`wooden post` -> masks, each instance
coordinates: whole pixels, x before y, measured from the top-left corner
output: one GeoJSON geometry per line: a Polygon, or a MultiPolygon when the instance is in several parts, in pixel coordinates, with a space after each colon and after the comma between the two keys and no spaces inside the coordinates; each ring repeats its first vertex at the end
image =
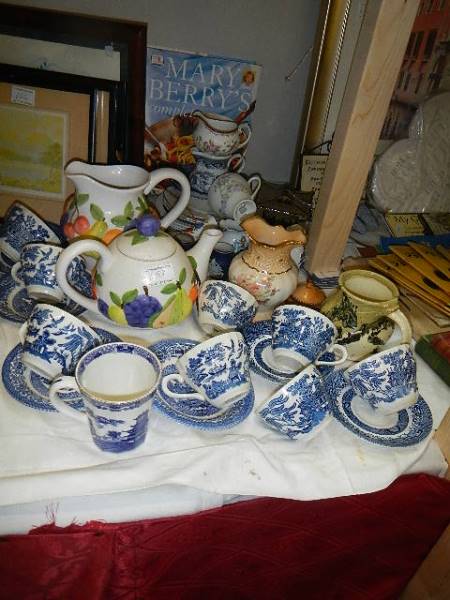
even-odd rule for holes
{"type": "Polygon", "coordinates": [[[342,257],[371,165],[378,140],[417,11],[419,0],[368,0],[366,9],[338,119],[335,133],[309,235],[306,266],[309,272],[328,274],[339,272],[342,257]]]}

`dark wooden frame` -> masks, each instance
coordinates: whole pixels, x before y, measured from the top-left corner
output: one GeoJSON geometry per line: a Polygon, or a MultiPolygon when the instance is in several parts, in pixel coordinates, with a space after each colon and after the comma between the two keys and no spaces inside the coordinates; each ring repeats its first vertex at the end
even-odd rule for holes
{"type": "Polygon", "coordinates": [[[96,93],[106,90],[109,94],[108,157],[108,163],[116,161],[116,152],[125,146],[124,129],[122,125],[123,115],[120,110],[123,105],[123,84],[114,81],[38,69],[29,68],[0,63],[0,82],[85,94],[90,96],[89,121],[88,157],[89,162],[95,162],[96,141],[95,136],[96,112],[96,93]]]}
{"type": "MultiPolygon", "coordinates": [[[[123,141],[123,147],[116,148],[123,161],[139,165],[143,165],[145,116],[146,31],[148,26],[144,23],[132,22],[73,14],[64,12],[5,4],[0,4],[0,33],[48,41],[100,49],[113,45],[114,49],[120,53],[120,91],[115,90],[115,101],[118,105],[111,108],[121,121],[123,131],[119,136],[123,141]]],[[[68,74],[57,73],[54,78],[63,80],[68,74]]],[[[68,89],[59,87],[53,89],[68,89]]]]}

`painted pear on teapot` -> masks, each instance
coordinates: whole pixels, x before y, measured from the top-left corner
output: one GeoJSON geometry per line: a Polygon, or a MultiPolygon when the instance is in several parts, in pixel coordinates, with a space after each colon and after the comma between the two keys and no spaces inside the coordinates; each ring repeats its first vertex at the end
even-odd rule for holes
{"type": "Polygon", "coordinates": [[[61,253],[56,266],[57,279],[61,288],[68,297],[87,309],[101,314],[119,325],[142,328],[160,328],[179,323],[189,316],[197,296],[199,283],[206,275],[210,255],[215,244],[223,236],[219,229],[205,229],[196,245],[186,254],[182,247],[168,234],[160,228],[159,220],[145,214],[137,220],[135,229],[127,230],[114,239],[109,246],[92,239],[81,239],[74,242],[61,253]],[[66,276],[68,266],[75,257],[86,252],[97,252],[100,257],[93,275],[94,300],[87,298],[72,287],[66,276]]]}

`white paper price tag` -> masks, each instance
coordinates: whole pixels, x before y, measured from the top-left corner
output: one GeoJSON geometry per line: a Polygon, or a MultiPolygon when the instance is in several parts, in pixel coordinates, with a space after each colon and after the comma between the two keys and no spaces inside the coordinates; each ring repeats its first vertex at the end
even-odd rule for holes
{"type": "Polygon", "coordinates": [[[11,102],[13,103],[26,105],[31,106],[35,105],[35,89],[24,88],[15,86],[12,86],[11,93],[11,102]]]}

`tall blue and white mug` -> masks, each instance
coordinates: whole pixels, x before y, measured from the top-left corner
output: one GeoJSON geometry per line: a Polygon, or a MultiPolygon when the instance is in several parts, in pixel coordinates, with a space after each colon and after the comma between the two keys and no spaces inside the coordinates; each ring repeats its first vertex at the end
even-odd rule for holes
{"type": "Polygon", "coordinates": [[[119,453],[133,450],[144,442],[147,435],[150,409],[161,375],[161,365],[155,354],[142,346],[126,342],[114,342],[99,346],[85,354],[78,362],[74,377],[66,376],[58,379],[52,383],[49,392],[49,399],[56,410],[78,421],[89,424],[92,440],[101,451],[119,453]],[[72,389],[80,393],[84,402],[85,413],[78,412],[58,397],[58,391],[72,389]]]}

